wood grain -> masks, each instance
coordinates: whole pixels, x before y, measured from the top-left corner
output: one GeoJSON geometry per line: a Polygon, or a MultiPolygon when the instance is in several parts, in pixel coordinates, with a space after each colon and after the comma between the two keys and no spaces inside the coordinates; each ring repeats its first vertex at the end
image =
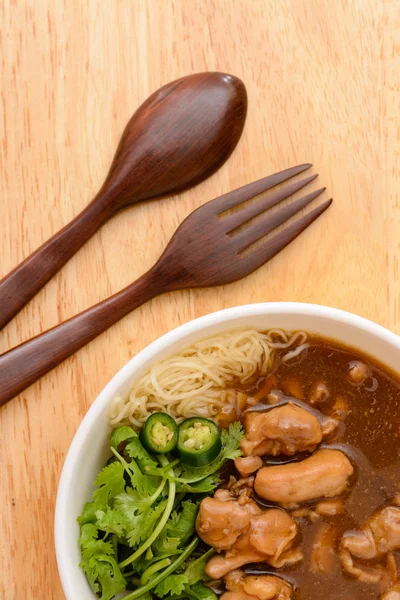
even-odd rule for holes
{"type": "Polygon", "coordinates": [[[118,291],[150,267],[181,220],[203,202],[250,181],[295,164],[312,161],[335,201],[322,226],[316,225],[262,269],[243,281],[222,288],[177,292],[156,299],[126,317],[0,411],[1,467],[0,515],[1,599],[38,598],[63,599],[53,549],[53,512],[58,479],[66,451],[83,414],[104,385],[129,358],[162,333],[194,317],[229,306],[256,301],[283,300],[312,301],[354,311],[400,332],[400,206],[399,185],[400,149],[399,113],[400,7],[398,0],[169,0],[121,0],[117,2],[49,0],[12,2],[7,0],[0,5],[0,165],[0,277],[6,273],[83,209],[101,184],[124,125],[134,110],[151,92],[167,82],[195,71],[212,70],[231,72],[245,81],[249,97],[249,113],[244,135],[229,162],[209,180],[180,196],[126,209],[104,226],[0,335],[0,351],[4,351],[118,291]]]}

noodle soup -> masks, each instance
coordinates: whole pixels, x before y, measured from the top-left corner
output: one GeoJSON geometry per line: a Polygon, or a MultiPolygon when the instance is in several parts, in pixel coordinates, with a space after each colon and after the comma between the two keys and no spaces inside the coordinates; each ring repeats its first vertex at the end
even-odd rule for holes
{"type": "Polygon", "coordinates": [[[309,600],[347,600],[400,600],[400,487],[399,483],[400,383],[398,376],[370,357],[331,341],[299,332],[246,330],[227,333],[201,341],[177,355],[155,364],[135,385],[127,398],[115,398],[110,409],[110,420],[113,425],[128,423],[139,429],[152,412],[167,412],[179,422],[186,417],[212,418],[223,428],[238,420],[244,425],[245,437],[241,444],[243,455],[225,474],[220,488],[201,504],[197,524],[198,535],[218,552],[209,560],[205,571],[212,587],[225,600],[284,599],[309,600]],[[222,538],[217,537],[220,518],[228,518],[229,523],[244,523],[237,537],[226,524],[222,538]],[[271,527],[276,527],[279,520],[280,552],[268,549],[272,543],[271,527]],[[252,542],[252,530],[258,532],[257,543],[252,542]],[[265,596],[266,585],[270,591],[271,596],[265,596]]]}
{"type": "Polygon", "coordinates": [[[122,422],[129,422],[138,427],[142,425],[151,412],[163,410],[178,420],[190,416],[198,416],[212,418],[235,396],[234,389],[237,385],[253,381],[260,375],[268,373],[274,364],[276,352],[282,350],[280,360],[284,362],[300,354],[307,346],[307,334],[303,332],[292,333],[274,329],[264,333],[251,330],[225,333],[196,343],[179,354],[154,365],[149,372],[139,379],[127,398],[115,398],[111,406],[109,415],[111,424],[115,425],[122,422]]]}
{"type": "MultiPolygon", "coordinates": [[[[386,598],[385,590],[395,589],[387,594],[387,600],[398,600],[400,593],[398,581],[400,564],[400,509],[398,509],[400,486],[400,384],[398,376],[375,361],[353,350],[319,338],[308,337],[306,350],[292,360],[286,360],[287,352],[277,352],[269,375],[260,377],[244,387],[245,394],[262,402],[275,395],[306,403],[327,416],[338,420],[340,426],[322,442],[325,447],[340,448],[349,458],[354,468],[353,480],[340,498],[342,502],[336,514],[318,514],[312,501],[290,511],[299,524],[303,559],[292,569],[285,570],[282,575],[293,583],[297,591],[293,597],[303,600],[316,600],[322,597],[326,600],[361,600],[386,598]],[[391,534],[396,536],[393,550],[388,543],[383,551],[378,550],[385,537],[379,537],[374,526],[377,517],[383,521],[382,528],[392,526],[391,534]],[[385,510],[394,506],[396,510],[389,515],[395,520],[388,525],[384,520],[385,510]],[[372,538],[371,546],[364,554],[358,550],[361,543],[367,545],[372,538]],[[346,544],[346,540],[354,541],[353,545],[346,544]]],[[[265,565],[258,565],[248,570],[265,572],[265,565]]],[[[264,458],[265,464],[272,464],[276,459],[272,457],[264,458]]],[[[300,456],[292,456],[293,460],[298,460],[300,456]]]]}

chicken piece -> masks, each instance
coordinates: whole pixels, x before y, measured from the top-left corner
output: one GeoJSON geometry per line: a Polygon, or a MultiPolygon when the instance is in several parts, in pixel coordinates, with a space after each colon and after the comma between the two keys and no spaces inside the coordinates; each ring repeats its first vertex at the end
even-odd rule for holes
{"type": "Polygon", "coordinates": [[[254,399],[248,396],[242,392],[237,392],[236,397],[236,406],[239,416],[243,412],[253,404],[254,404],[254,399]]]}
{"type": "Polygon", "coordinates": [[[400,507],[386,507],[373,516],[370,522],[369,526],[372,532],[376,545],[377,552],[380,554],[400,549],[400,507]]]}
{"type": "Polygon", "coordinates": [[[322,434],[323,438],[325,438],[331,434],[338,428],[339,422],[338,420],[330,416],[326,416],[321,413],[321,415],[319,419],[321,426],[322,434]]]}
{"type": "Polygon", "coordinates": [[[231,501],[235,499],[234,495],[231,493],[229,489],[220,488],[215,491],[213,498],[214,500],[225,501],[223,502],[231,501]]]}
{"type": "Polygon", "coordinates": [[[318,382],[314,387],[309,397],[309,404],[314,405],[324,403],[330,396],[329,390],[324,382],[318,382]]]}
{"type": "Polygon", "coordinates": [[[289,508],[294,508],[302,502],[338,496],[344,491],[354,470],[352,465],[344,453],[338,450],[322,449],[308,458],[300,462],[261,468],[257,473],[254,486],[256,493],[262,498],[282,505],[289,508]]]}
{"type": "Polygon", "coordinates": [[[400,582],[396,582],[391,589],[386,592],[382,595],[380,597],[381,600],[400,600],[400,582]]]}
{"type": "Polygon", "coordinates": [[[212,498],[206,498],[202,500],[196,522],[197,531],[202,540],[207,544],[218,550],[223,550],[231,548],[238,538],[249,528],[250,522],[250,514],[234,501],[219,500],[212,498]]]}
{"type": "Polygon", "coordinates": [[[238,480],[229,490],[225,489],[220,489],[216,491],[214,495],[214,499],[226,502],[229,501],[235,501],[239,507],[243,509],[251,515],[261,514],[259,513],[263,512],[256,502],[252,499],[251,494],[252,488],[246,487],[240,487],[238,488],[234,486],[245,480],[238,480]]]}
{"type": "Polygon", "coordinates": [[[220,411],[216,414],[215,418],[217,421],[221,429],[228,429],[230,424],[231,424],[238,420],[238,415],[237,411],[235,407],[228,403],[224,404],[220,411]]]}
{"type": "Polygon", "coordinates": [[[245,592],[241,590],[236,590],[234,591],[227,591],[223,593],[220,597],[221,600],[258,600],[255,596],[251,596],[249,595],[245,592]]]}
{"type": "Polygon", "coordinates": [[[276,456],[281,454],[291,456],[299,452],[313,452],[324,436],[332,432],[338,423],[333,419],[324,417],[321,413],[320,419],[306,409],[289,402],[289,403],[264,412],[251,412],[246,415],[245,422],[246,435],[241,442],[241,450],[245,456],[260,456],[269,455],[276,456]]]}
{"type": "MultiPolygon", "coordinates": [[[[214,496],[215,499],[230,500],[236,500],[240,506],[247,505],[251,502],[254,507],[260,512],[258,505],[252,500],[252,496],[254,481],[254,476],[243,478],[236,480],[236,478],[231,475],[225,489],[217,490],[214,496]],[[224,494],[220,496],[221,492],[226,492],[226,495],[224,494]]],[[[253,509],[252,514],[256,514],[253,509]]]]}
{"type": "Polygon", "coordinates": [[[234,462],[236,468],[239,473],[242,477],[247,477],[255,472],[263,466],[263,462],[259,456],[249,456],[237,458],[234,462]]]}
{"type": "Polygon", "coordinates": [[[324,500],[317,504],[314,509],[317,514],[323,517],[335,516],[336,515],[343,514],[344,508],[343,498],[334,498],[336,499],[324,500]]]}
{"type": "Polygon", "coordinates": [[[340,545],[340,557],[344,571],[360,581],[377,583],[382,579],[383,575],[382,565],[378,565],[372,569],[355,563],[355,559],[366,560],[376,560],[381,558],[392,551],[400,549],[400,508],[396,507],[385,507],[372,516],[372,517],[361,530],[349,531],[343,535],[340,545]]]}
{"type": "Polygon", "coordinates": [[[245,552],[252,548],[262,553],[265,561],[272,566],[280,559],[285,552],[293,545],[293,541],[297,535],[297,525],[293,519],[285,512],[279,509],[268,509],[259,515],[255,515],[251,519],[249,530],[237,542],[232,550],[226,554],[235,554],[241,551],[245,552]]]}
{"type": "Polygon", "coordinates": [[[291,515],[296,518],[307,518],[314,522],[320,520],[321,517],[328,517],[343,514],[344,510],[344,504],[342,498],[334,498],[336,499],[324,500],[319,502],[312,508],[303,507],[296,509],[291,512],[291,515]]]}
{"type": "Polygon", "coordinates": [[[278,577],[266,575],[246,575],[243,571],[238,569],[227,574],[224,578],[225,584],[227,591],[221,596],[221,600],[290,600],[292,593],[292,589],[289,583],[278,577]]]}
{"type": "Polygon", "coordinates": [[[241,478],[233,483],[230,488],[230,491],[236,493],[244,488],[248,488],[252,491],[254,484],[254,476],[247,476],[249,477],[245,477],[241,478]]]}
{"type": "Polygon", "coordinates": [[[400,549],[400,508],[396,507],[385,507],[374,515],[361,530],[351,531],[345,533],[341,542],[341,547],[346,549],[354,556],[358,558],[368,560],[375,559],[394,550],[400,549]]]}
{"type": "Polygon", "coordinates": [[[386,567],[387,565],[385,576],[386,581],[383,580],[384,587],[382,587],[382,590],[388,590],[392,588],[398,581],[398,572],[396,559],[393,552],[387,553],[386,567]]]}
{"type": "Polygon", "coordinates": [[[325,573],[331,573],[335,571],[337,558],[335,548],[337,533],[336,529],[332,526],[326,523],[322,523],[319,527],[311,549],[311,567],[314,572],[325,573]]]}
{"type": "MultiPolygon", "coordinates": [[[[300,507],[302,508],[297,508],[291,511],[291,516],[297,519],[308,518],[309,518],[314,515],[314,511],[313,510],[306,507],[300,507]]],[[[316,516],[319,518],[319,515],[316,516]]]]}
{"type": "Polygon", "coordinates": [[[311,522],[314,523],[321,520],[322,516],[317,513],[316,511],[311,508],[302,507],[291,511],[291,516],[297,519],[307,519],[311,522]]]}
{"type": "Polygon", "coordinates": [[[385,507],[374,515],[367,523],[362,530],[358,530],[346,532],[343,537],[340,545],[351,552],[355,557],[368,560],[375,559],[390,551],[400,549],[400,508],[396,507],[385,507]]]}
{"type": "Polygon", "coordinates": [[[296,548],[285,551],[279,558],[274,560],[273,564],[274,568],[279,569],[285,567],[287,568],[300,562],[303,560],[303,554],[301,548],[296,548]]]}
{"type": "Polygon", "coordinates": [[[252,499],[252,495],[254,482],[254,477],[239,479],[232,487],[230,491],[234,494],[237,499],[238,504],[241,506],[247,505],[251,502],[258,507],[252,499]]]}
{"type": "MultiPolygon", "coordinates": [[[[248,529],[234,543],[230,549],[226,551],[225,555],[213,556],[207,564],[205,570],[208,576],[213,579],[219,579],[224,576],[230,571],[252,562],[266,562],[272,566],[279,568],[288,562],[299,561],[302,557],[301,552],[294,554],[290,552],[297,534],[297,526],[294,520],[286,513],[279,509],[270,509],[251,517],[248,529]]],[[[203,540],[209,543],[203,536],[202,532],[198,528],[198,533],[203,540]]]]}
{"type": "Polygon", "coordinates": [[[371,376],[371,368],[366,364],[356,360],[349,363],[348,379],[351,383],[358,384],[362,384],[367,379],[371,376]]]}
{"type": "Polygon", "coordinates": [[[344,572],[362,583],[379,583],[383,575],[383,569],[381,565],[377,565],[376,567],[360,566],[356,565],[349,551],[341,547],[339,552],[339,556],[344,572]]]}

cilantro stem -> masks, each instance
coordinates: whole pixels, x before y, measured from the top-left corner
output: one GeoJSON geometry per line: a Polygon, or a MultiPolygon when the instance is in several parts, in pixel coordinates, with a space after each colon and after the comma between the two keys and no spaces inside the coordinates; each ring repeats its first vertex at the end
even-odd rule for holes
{"type": "Polygon", "coordinates": [[[134,600],[157,586],[157,585],[171,573],[176,570],[179,565],[183,563],[186,559],[193,551],[196,547],[200,541],[198,537],[195,537],[178,558],[168,567],[158,575],[145,585],[138,588],[128,595],[123,597],[122,600],[134,600]]]}
{"type": "Polygon", "coordinates": [[[159,486],[152,496],[149,499],[149,505],[151,506],[155,501],[158,497],[162,491],[164,487],[166,482],[166,478],[163,478],[159,486]]]}
{"type": "Polygon", "coordinates": [[[111,447],[111,449],[112,453],[116,456],[123,466],[124,468],[128,473],[131,478],[133,474],[132,468],[131,470],[130,464],[132,464],[132,466],[137,466],[136,462],[132,458],[132,463],[128,463],[118,452],[115,448],[111,447]]]}
{"type": "MultiPolygon", "coordinates": [[[[134,459],[132,458],[130,464],[119,454],[117,450],[112,447],[111,446],[111,450],[121,463],[131,478],[135,475],[141,474],[140,468],[134,459]]],[[[167,479],[166,475],[167,474],[163,472],[159,474],[162,478],[163,477],[158,488],[154,493],[148,500],[150,506],[152,505],[161,493],[167,479]]]]}
{"type": "MultiPolygon", "coordinates": [[[[170,480],[168,482],[169,486],[167,503],[163,514],[157,526],[150,537],[146,541],[143,545],[138,548],[132,555],[119,564],[119,568],[123,568],[132,563],[147,550],[157,538],[166,524],[173,509],[176,490],[176,483],[170,480]]],[[[158,458],[163,467],[168,464],[168,460],[164,455],[160,455],[158,458]]],[[[167,475],[168,477],[173,474],[173,470],[171,468],[167,475]]]]}
{"type": "Polygon", "coordinates": [[[165,466],[159,467],[146,467],[145,472],[145,474],[155,476],[165,477],[167,471],[176,466],[180,463],[180,459],[176,459],[172,461],[165,464],[165,466]]]}
{"type": "Polygon", "coordinates": [[[213,467],[209,468],[209,470],[201,475],[194,477],[190,478],[180,477],[171,476],[167,475],[168,480],[177,483],[184,483],[189,484],[197,482],[202,480],[211,475],[215,474],[221,467],[223,463],[223,462],[213,467]]]}
{"type": "Polygon", "coordinates": [[[171,559],[167,558],[164,559],[159,561],[155,563],[146,569],[143,573],[141,577],[140,582],[142,585],[146,584],[152,575],[165,567],[167,567],[172,563],[171,559]]]}

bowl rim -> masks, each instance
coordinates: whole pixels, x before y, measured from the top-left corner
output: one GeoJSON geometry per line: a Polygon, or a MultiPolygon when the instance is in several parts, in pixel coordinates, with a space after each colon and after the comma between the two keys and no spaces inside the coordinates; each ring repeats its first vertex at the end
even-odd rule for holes
{"type": "Polygon", "coordinates": [[[316,304],[297,302],[264,302],[235,306],[210,313],[191,320],[175,328],[156,339],[134,356],[115,374],[98,395],[89,408],[77,429],[67,452],[61,472],[57,493],[54,518],[54,536],[57,565],[64,593],[68,597],[72,597],[72,592],[69,577],[68,557],[64,556],[63,539],[63,533],[65,526],[64,518],[68,500],[68,492],[73,478],[74,466],[79,455],[83,444],[92,424],[105,409],[112,397],[128,376],[148,361],[152,356],[166,349],[170,345],[189,334],[196,333],[209,326],[226,322],[234,318],[245,317],[254,317],[267,314],[278,314],[282,315],[295,313],[301,315],[328,319],[366,331],[376,336],[400,349],[400,336],[386,328],[368,319],[344,310],[316,304]]]}

